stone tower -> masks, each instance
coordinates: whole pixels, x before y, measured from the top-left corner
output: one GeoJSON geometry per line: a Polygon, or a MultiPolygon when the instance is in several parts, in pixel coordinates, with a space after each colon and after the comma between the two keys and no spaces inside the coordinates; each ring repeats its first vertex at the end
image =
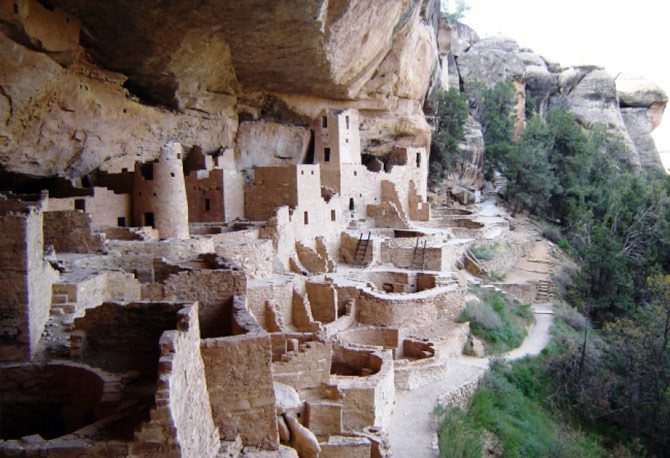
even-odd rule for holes
{"type": "Polygon", "coordinates": [[[145,164],[136,164],[134,179],[134,217],[135,225],[154,227],[159,233],[161,238],[189,238],[188,215],[188,208],[183,169],[183,155],[181,143],[171,142],[162,147],[160,156],[156,161],[145,164]]]}

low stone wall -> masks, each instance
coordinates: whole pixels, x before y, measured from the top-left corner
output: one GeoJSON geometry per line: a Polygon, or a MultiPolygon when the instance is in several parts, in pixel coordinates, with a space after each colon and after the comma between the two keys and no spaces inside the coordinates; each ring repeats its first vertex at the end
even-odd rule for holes
{"type": "Polygon", "coordinates": [[[440,287],[416,293],[398,295],[378,293],[368,289],[362,290],[357,302],[358,312],[357,318],[360,323],[393,327],[409,327],[443,319],[455,319],[463,308],[463,292],[461,288],[448,286],[450,287],[440,287]]]}
{"type": "Polygon", "coordinates": [[[482,374],[467,381],[445,393],[440,396],[437,403],[439,405],[447,407],[454,406],[462,408],[466,408],[471,398],[478,388],[480,379],[484,376],[484,371],[482,374]]]}
{"type": "Polygon", "coordinates": [[[273,253],[272,242],[269,240],[255,240],[233,243],[215,244],[215,252],[232,260],[244,269],[250,279],[261,278],[271,275],[273,270],[273,253]]]}
{"type": "Polygon", "coordinates": [[[333,351],[331,342],[318,341],[312,334],[281,334],[272,334],[273,361],[272,370],[275,381],[291,386],[297,390],[319,387],[323,383],[328,383],[330,378],[330,371],[333,351]]]}
{"type": "MultiPolygon", "coordinates": [[[[368,375],[332,375],[330,385],[336,385],[337,391],[341,397],[343,425],[344,431],[356,431],[368,426],[374,426],[386,430],[388,428],[395,398],[394,371],[394,363],[391,350],[379,351],[340,347],[337,351],[347,353],[351,356],[359,357],[364,356],[368,358],[368,362],[366,366],[377,372],[368,375]]],[[[345,354],[338,357],[345,360],[349,357],[345,354]]]]}

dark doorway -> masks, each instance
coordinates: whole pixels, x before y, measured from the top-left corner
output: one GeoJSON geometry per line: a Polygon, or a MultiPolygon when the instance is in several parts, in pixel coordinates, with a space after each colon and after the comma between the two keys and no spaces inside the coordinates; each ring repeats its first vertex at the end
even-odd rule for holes
{"type": "Polygon", "coordinates": [[[155,228],[154,215],[152,212],[146,212],[148,213],[144,213],[144,226],[149,226],[153,228],[155,228]]]}

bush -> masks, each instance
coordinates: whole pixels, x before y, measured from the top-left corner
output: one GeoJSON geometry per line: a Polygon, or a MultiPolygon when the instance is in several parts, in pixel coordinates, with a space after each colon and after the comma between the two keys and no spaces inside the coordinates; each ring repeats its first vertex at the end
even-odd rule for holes
{"type": "Polygon", "coordinates": [[[470,302],[466,304],[465,309],[460,318],[461,321],[470,321],[470,328],[472,333],[484,340],[487,345],[487,354],[500,353],[519,346],[522,342],[527,333],[526,327],[534,320],[528,304],[515,304],[508,302],[504,295],[499,292],[476,289],[472,291],[482,299],[481,303],[470,302]]]}
{"type": "Polygon", "coordinates": [[[486,302],[468,302],[463,313],[472,326],[476,326],[483,330],[492,330],[502,327],[502,320],[496,311],[486,302]]]}
{"type": "Polygon", "coordinates": [[[493,259],[498,248],[498,243],[494,243],[493,245],[479,244],[474,244],[469,247],[469,251],[480,261],[489,261],[493,259]]]}
{"type": "Polygon", "coordinates": [[[457,407],[447,407],[449,408],[435,409],[441,420],[438,437],[438,443],[440,451],[440,456],[444,458],[481,458],[482,454],[482,436],[481,432],[463,410],[457,407]]]}

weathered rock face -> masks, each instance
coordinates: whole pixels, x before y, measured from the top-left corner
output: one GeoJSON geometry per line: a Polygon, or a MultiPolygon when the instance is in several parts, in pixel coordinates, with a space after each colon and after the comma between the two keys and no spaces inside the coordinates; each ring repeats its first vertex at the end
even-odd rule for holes
{"type": "Polygon", "coordinates": [[[522,50],[518,54],[525,66],[525,82],[527,91],[534,100],[536,110],[540,115],[544,116],[547,110],[550,95],[557,90],[557,75],[550,73],[545,60],[540,56],[529,50],[522,50]]]}
{"type": "Polygon", "coordinates": [[[234,112],[216,117],[205,116],[199,112],[176,113],[142,104],[130,97],[122,85],[124,76],[79,63],[65,69],[45,54],[29,50],[4,36],[0,35],[0,140],[0,165],[10,171],[39,175],[79,176],[99,167],[104,170],[119,170],[124,167],[131,168],[135,160],[145,161],[155,158],[160,151],[159,145],[178,138],[185,145],[199,144],[208,151],[231,145],[237,122],[234,112]]]}
{"type": "Polygon", "coordinates": [[[464,128],[465,140],[459,145],[461,150],[461,159],[456,165],[456,172],[458,180],[462,184],[471,188],[477,189],[482,187],[484,180],[483,173],[485,144],[480,124],[470,115],[465,123],[464,128]]]}
{"type": "MultiPolygon", "coordinates": [[[[165,103],[173,102],[175,93],[189,73],[180,63],[187,57],[209,63],[218,55],[224,58],[228,45],[232,53],[232,64],[241,83],[249,88],[271,91],[290,92],[346,98],[353,97],[391,48],[394,31],[411,5],[411,0],[339,1],[334,2],[298,0],[279,2],[258,0],[245,2],[200,1],[197,6],[189,3],[152,0],[140,2],[125,0],[117,2],[78,0],[58,0],[57,4],[80,18],[88,32],[84,45],[91,50],[96,61],[122,72],[152,97],[165,103]],[[219,46],[223,40],[227,46],[219,46]]],[[[215,78],[213,85],[230,89],[228,72],[207,73],[211,64],[202,66],[196,65],[196,71],[204,70],[198,79],[215,78]]]]}
{"type": "Polygon", "coordinates": [[[639,157],[641,168],[663,170],[663,166],[661,162],[659,153],[651,134],[654,129],[660,124],[668,99],[664,91],[656,84],[637,76],[622,74],[616,78],[616,87],[624,123],[635,145],[639,157]]]}
{"type": "Polygon", "coordinates": [[[640,167],[640,162],[635,146],[625,126],[619,107],[615,82],[611,75],[605,69],[589,66],[582,66],[568,68],[561,72],[558,78],[558,93],[550,99],[550,107],[564,108],[570,111],[583,126],[590,127],[598,123],[603,123],[611,130],[621,135],[624,142],[632,153],[629,158],[630,164],[634,167],[640,167]]]}
{"type": "Polygon", "coordinates": [[[250,168],[256,166],[290,165],[304,162],[310,138],[309,129],[305,127],[291,126],[276,123],[259,121],[241,123],[238,130],[236,157],[237,166],[241,168],[250,168]]]}
{"type": "MultiPolygon", "coordinates": [[[[431,133],[423,111],[425,98],[440,69],[437,47],[439,4],[436,0],[308,0],[232,2],[201,1],[198,5],[155,1],[54,0],[56,16],[28,23],[8,9],[0,14],[3,35],[0,52],[0,120],[0,167],[16,172],[43,175],[79,176],[97,168],[110,172],[132,167],[133,162],[154,159],[164,142],[177,139],[187,148],[198,144],[206,153],[222,148],[234,148],[240,157],[269,153],[281,162],[304,161],[306,130],[288,128],[277,124],[305,125],[324,108],[351,107],[361,110],[363,151],[386,153],[396,146],[429,146],[431,133]],[[268,99],[281,103],[281,112],[267,112],[268,99]],[[52,31],[65,17],[71,24],[52,31]],[[240,113],[243,127],[237,131],[240,113]],[[78,45],[80,25],[82,46],[78,45]]],[[[33,15],[45,9],[34,0],[26,0],[33,15]]]]}
{"type": "Polygon", "coordinates": [[[465,52],[456,59],[460,77],[465,92],[471,100],[476,98],[475,93],[479,83],[488,86],[493,86],[499,81],[508,80],[513,82],[516,90],[516,104],[515,111],[516,117],[515,138],[520,138],[525,125],[525,91],[526,65],[519,55],[520,51],[518,44],[512,39],[501,37],[489,37],[475,43],[465,52]]]}
{"type": "Polygon", "coordinates": [[[518,55],[519,47],[517,43],[510,39],[499,37],[490,37],[477,42],[457,58],[457,62],[460,76],[463,81],[465,91],[470,94],[478,81],[490,86],[501,80],[507,80],[525,82],[525,64],[518,55]]]}

